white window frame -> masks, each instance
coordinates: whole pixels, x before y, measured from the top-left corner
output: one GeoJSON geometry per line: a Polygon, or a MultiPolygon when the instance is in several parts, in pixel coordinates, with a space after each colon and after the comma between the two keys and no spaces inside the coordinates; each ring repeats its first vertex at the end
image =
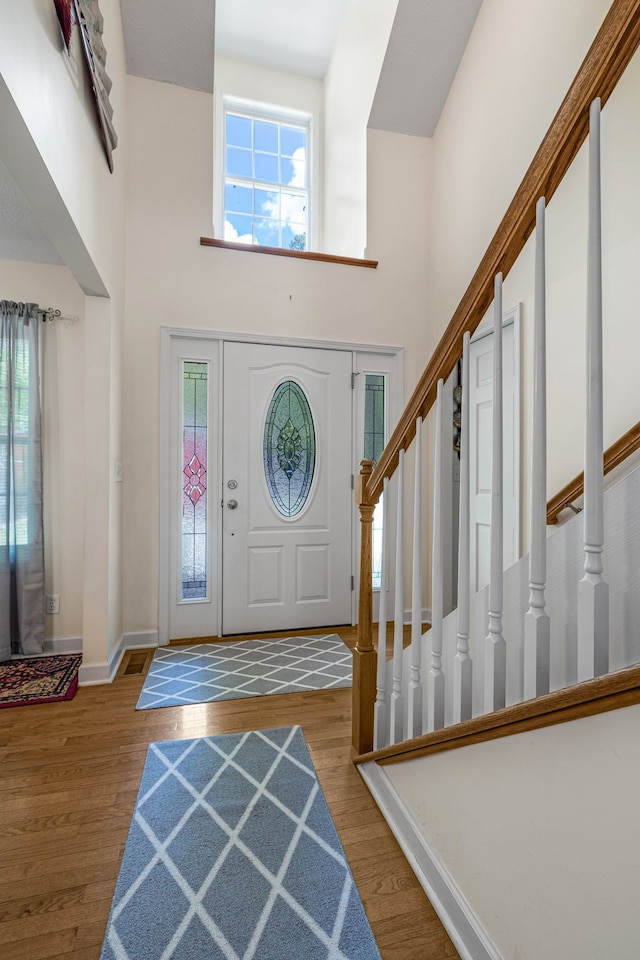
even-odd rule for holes
{"type": "MultiPolygon", "coordinates": [[[[218,99],[218,122],[216,126],[216,169],[214,189],[214,234],[224,240],[224,197],[226,173],[226,118],[227,112],[278,122],[305,126],[307,130],[307,153],[306,157],[307,171],[307,239],[306,250],[318,250],[318,238],[316,225],[320,199],[316,181],[314,116],[310,112],[297,110],[283,106],[225,94],[221,94],[218,99]]],[[[282,189],[282,185],[278,185],[278,189],[282,189]]]]}

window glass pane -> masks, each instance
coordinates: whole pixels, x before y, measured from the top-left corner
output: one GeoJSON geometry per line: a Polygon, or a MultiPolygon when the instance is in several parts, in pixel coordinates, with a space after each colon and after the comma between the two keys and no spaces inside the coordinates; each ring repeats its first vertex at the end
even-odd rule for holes
{"type": "Polygon", "coordinates": [[[255,120],[254,123],[254,150],[277,154],[278,152],[278,124],[269,122],[255,120]]]}
{"type": "Polygon", "coordinates": [[[264,190],[257,188],[255,190],[255,213],[270,217],[279,217],[279,191],[264,190]]]}
{"type": "Polygon", "coordinates": [[[281,184],[289,186],[306,187],[306,163],[304,159],[298,160],[292,160],[285,158],[281,158],[281,184]]]}
{"type": "Polygon", "coordinates": [[[281,155],[288,157],[292,157],[298,149],[306,152],[306,131],[302,129],[281,125],[281,155]]]}
{"type": "Polygon", "coordinates": [[[382,535],[384,504],[384,494],[381,494],[379,500],[374,509],[372,521],[372,588],[378,591],[381,587],[382,565],[382,535]]]}
{"type": "Polygon", "coordinates": [[[306,231],[304,231],[300,228],[301,233],[296,233],[296,227],[294,223],[293,230],[293,239],[289,240],[289,250],[307,250],[307,236],[306,231]]]}
{"type": "Polygon", "coordinates": [[[268,409],[263,440],[263,459],[267,486],[275,507],[282,516],[290,518],[300,513],[308,498],[314,474],[316,458],[316,444],[314,422],[309,404],[303,389],[295,381],[286,381],[277,387],[268,409]]]}
{"type": "Polygon", "coordinates": [[[255,153],[255,178],[262,181],[276,183],[278,182],[278,160],[277,156],[272,156],[267,154],[255,153]]]}
{"type": "Polygon", "coordinates": [[[183,479],[182,508],[183,521],[182,528],[182,600],[205,599],[207,595],[207,462],[208,363],[185,361],[183,365],[183,479]]]}
{"type": "Polygon", "coordinates": [[[306,249],[306,233],[304,224],[300,224],[282,223],[282,247],[286,249],[294,249],[302,250],[306,249]]]}
{"type": "Polygon", "coordinates": [[[284,221],[295,221],[296,223],[304,225],[306,222],[306,214],[307,198],[298,194],[291,194],[283,191],[281,195],[281,219],[284,221]]]}
{"type": "MultiPolygon", "coordinates": [[[[385,375],[367,373],[364,380],[365,402],[364,457],[377,463],[385,446],[385,375]]],[[[384,505],[382,495],[374,511],[372,526],[372,579],[373,589],[380,589],[381,585],[382,555],[382,529],[384,505]]]]}
{"type": "Polygon", "coordinates": [[[252,217],[238,214],[225,214],[224,239],[228,241],[236,242],[253,243],[253,224],[252,217]]]}
{"type": "Polygon", "coordinates": [[[365,421],[364,454],[365,459],[370,459],[377,463],[384,448],[385,442],[384,423],[385,401],[385,376],[381,374],[365,374],[365,421]]]}
{"type": "Polygon", "coordinates": [[[280,246],[279,226],[277,221],[265,219],[255,219],[255,239],[258,244],[269,246],[280,246]]]}
{"type": "Polygon", "coordinates": [[[252,120],[247,118],[228,113],[226,116],[226,141],[227,145],[247,148],[251,149],[252,145],[252,120]]]}
{"type": "Polygon", "coordinates": [[[225,187],[225,210],[231,212],[245,213],[249,214],[253,213],[253,188],[231,183],[227,183],[225,187]]]}
{"type": "Polygon", "coordinates": [[[227,147],[226,154],[226,171],[229,175],[251,179],[253,176],[252,161],[252,152],[233,147],[227,147]]]}
{"type": "Polygon", "coordinates": [[[6,545],[8,539],[10,547],[26,545],[30,542],[28,481],[29,471],[29,392],[29,384],[32,373],[32,358],[29,341],[19,335],[13,347],[13,361],[11,365],[13,382],[13,404],[9,404],[9,356],[6,350],[0,357],[0,506],[5,517],[8,495],[9,499],[9,522],[0,528],[0,544],[6,545]],[[9,422],[13,423],[13,464],[9,454],[9,422]]]}

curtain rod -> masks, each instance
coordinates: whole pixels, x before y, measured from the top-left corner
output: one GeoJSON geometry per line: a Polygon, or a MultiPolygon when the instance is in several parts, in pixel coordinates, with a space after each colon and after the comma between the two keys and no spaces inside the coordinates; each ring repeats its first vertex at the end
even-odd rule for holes
{"type": "Polygon", "coordinates": [[[62,316],[62,313],[60,309],[51,307],[47,308],[37,308],[43,322],[51,321],[62,316]]]}

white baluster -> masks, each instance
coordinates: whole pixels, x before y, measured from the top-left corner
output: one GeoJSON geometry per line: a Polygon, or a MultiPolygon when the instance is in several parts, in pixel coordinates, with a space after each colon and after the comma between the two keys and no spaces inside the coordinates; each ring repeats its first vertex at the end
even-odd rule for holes
{"type": "Polygon", "coordinates": [[[418,417],[416,423],[416,433],[414,445],[415,459],[414,492],[412,580],[411,668],[408,692],[408,727],[407,736],[412,737],[419,736],[422,732],[422,715],[423,689],[421,681],[422,613],[422,515],[421,511],[422,497],[422,465],[421,446],[422,418],[418,417]]]}
{"type": "Polygon", "coordinates": [[[388,721],[386,691],[386,646],[387,624],[386,602],[387,586],[387,557],[386,553],[388,533],[388,478],[385,477],[383,483],[383,502],[385,506],[383,513],[381,555],[381,577],[379,599],[379,611],[376,692],[376,701],[374,711],[374,750],[387,745],[387,733],[388,721]]]}
{"type": "Polygon", "coordinates": [[[524,699],[530,699],[549,692],[550,674],[550,622],[546,610],[545,594],[546,582],[546,456],[547,436],[546,413],[546,282],[545,259],[545,199],[539,198],[536,208],[535,301],[534,316],[534,382],[531,468],[529,583],[529,607],[524,620],[524,699]]]}
{"type": "Polygon", "coordinates": [[[460,446],[460,481],[458,567],[457,626],[457,647],[454,663],[453,686],[453,722],[459,722],[472,718],[472,663],[469,652],[470,620],[470,498],[469,451],[469,350],[470,334],[465,332],[463,342],[461,421],[460,446]]]}
{"type": "Polygon", "coordinates": [[[578,586],[578,680],[582,681],[608,672],[609,660],[609,587],[602,577],[603,519],[603,390],[602,367],[602,273],[601,228],[600,139],[600,99],[595,99],[590,109],[589,164],[589,204],[587,294],[587,380],[585,438],[584,497],[584,576],[578,586]]]}
{"type": "Polygon", "coordinates": [[[485,658],[485,708],[487,713],[505,706],[506,668],[506,645],[502,630],[503,586],[503,442],[502,387],[502,273],[495,277],[494,292],[494,336],[493,395],[493,429],[490,564],[489,599],[489,619],[485,658]]]}
{"type": "Polygon", "coordinates": [[[443,439],[442,418],[443,414],[442,393],[443,380],[438,380],[435,411],[434,485],[433,502],[432,578],[431,655],[431,666],[428,677],[427,696],[427,730],[431,732],[444,726],[444,676],[442,668],[443,620],[443,540],[442,517],[442,445],[443,439]]]}
{"type": "Polygon", "coordinates": [[[404,613],[403,604],[403,503],[404,465],[405,451],[400,449],[398,468],[396,472],[397,479],[396,554],[394,628],[393,668],[393,684],[390,707],[390,743],[393,744],[401,741],[404,737],[403,720],[404,699],[402,695],[403,628],[404,613]]]}

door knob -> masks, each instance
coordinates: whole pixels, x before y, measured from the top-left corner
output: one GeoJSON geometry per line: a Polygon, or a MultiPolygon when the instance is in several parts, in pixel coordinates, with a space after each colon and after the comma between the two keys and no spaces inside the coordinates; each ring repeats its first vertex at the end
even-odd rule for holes
{"type": "Polygon", "coordinates": [[[237,500],[233,499],[230,499],[227,503],[228,509],[232,510],[236,509],[238,505],[237,500]]]}

